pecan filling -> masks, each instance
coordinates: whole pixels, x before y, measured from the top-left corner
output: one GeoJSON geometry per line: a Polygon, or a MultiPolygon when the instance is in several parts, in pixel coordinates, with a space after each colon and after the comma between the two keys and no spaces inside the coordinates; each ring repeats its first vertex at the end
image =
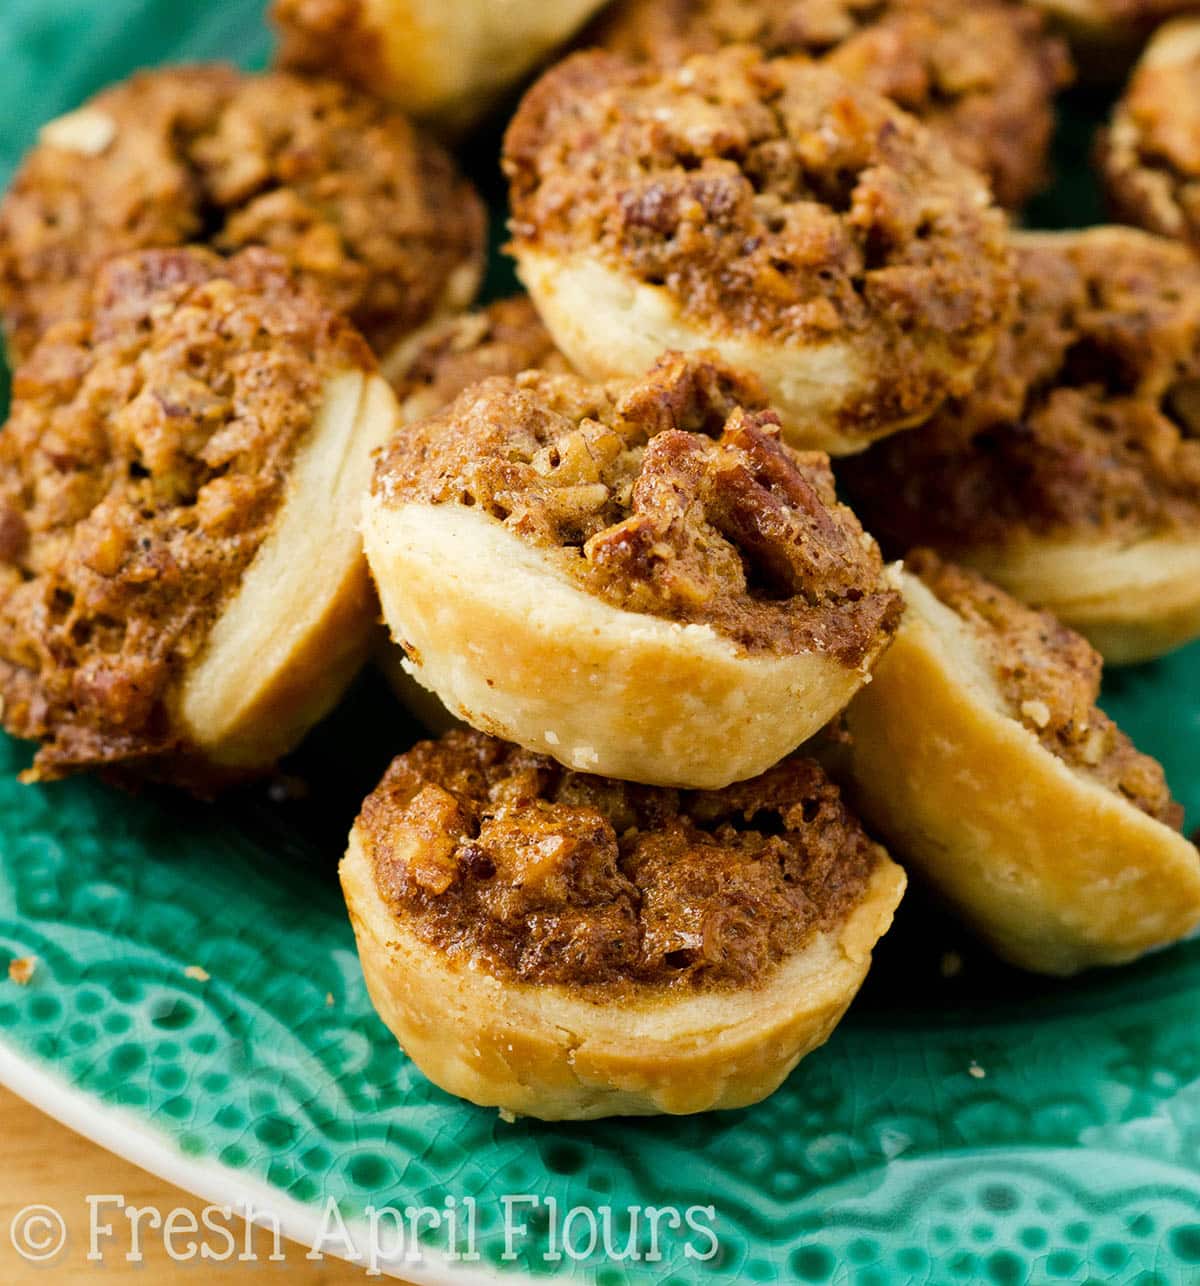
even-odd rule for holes
{"type": "Polygon", "coordinates": [[[483,255],[484,219],[481,203],[442,148],[418,134],[402,115],[331,80],[309,80],[285,73],[242,75],[225,66],[195,66],[144,72],[103,92],[75,113],[48,126],[0,206],[0,300],[9,341],[23,357],[50,324],[82,315],[91,276],[102,261],[123,251],[201,242],[227,255],[252,245],[272,248],[351,319],[380,353],[438,310],[456,272],[479,267],[483,255]]]}
{"type": "Polygon", "coordinates": [[[670,64],[735,43],[754,44],[772,57],[817,56],[851,80],[893,100],[941,136],[960,160],[986,175],[1000,204],[1016,207],[1029,198],[1043,183],[1045,156],[1054,127],[1053,96],[1070,78],[1070,62],[1063,42],[1047,32],[1043,18],[1032,9],[1000,0],[737,0],[622,0],[607,9],[590,34],[591,41],[626,57],[670,64]]]}
{"type": "Polygon", "coordinates": [[[676,990],[762,984],[773,967],[843,920],[861,896],[879,855],[817,763],[794,756],[757,779],[714,792],[680,792],[576,774],[541,756],[475,732],[452,732],[438,742],[422,742],[393,763],[382,783],[367,801],[357,822],[382,898],[418,938],[446,954],[528,982],[587,988],[646,986],[676,990]]]}
{"type": "Polygon", "coordinates": [[[949,403],[921,430],[884,441],[839,467],[839,474],[858,513],[891,553],[925,543],[948,552],[1007,545],[1030,536],[1116,539],[1195,529],[1200,513],[1200,269],[1183,247],[1133,231],[1114,228],[1072,236],[1032,237],[1018,244],[1019,310],[970,396],[949,403]]]}
{"type": "Polygon", "coordinates": [[[929,391],[911,372],[933,379],[924,339],[933,334],[974,369],[981,335],[989,337],[1009,308],[1011,281],[1001,215],[988,206],[984,185],[908,115],[830,70],[795,59],[766,60],[739,46],[665,70],[635,66],[602,51],[575,55],[546,75],[526,97],[505,138],[505,167],[510,179],[515,244],[560,255],[595,254],[617,271],[666,290],[688,318],[712,335],[742,334],[789,345],[839,340],[857,344],[898,414],[924,406],[929,391]]]}
{"type": "Polygon", "coordinates": [[[406,418],[413,419],[439,411],[469,386],[496,375],[515,376],[530,368],[565,373],[571,368],[559,352],[531,302],[522,295],[494,302],[481,310],[450,319],[445,324],[434,328],[399,371],[392,373],[391,383],[404,407],[406,418]]]}

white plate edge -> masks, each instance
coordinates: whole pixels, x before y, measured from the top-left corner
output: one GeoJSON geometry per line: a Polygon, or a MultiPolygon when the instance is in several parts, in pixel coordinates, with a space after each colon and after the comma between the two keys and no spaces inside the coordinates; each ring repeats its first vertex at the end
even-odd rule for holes
{"type": "MultiPolygon", "coordinates": [[[[189,1158],[180,1151],[168,1133],[153,1126],[130,1109],[112,1107],[68,1082],[54,1066],[31,1059],[0,1040],[0,1084],[65,1126],[115,1155],[211,1204],[271,1211],[278,1219],[283,1237],[310,1249],[318,1239],[323,1206],[310,1206],[276,1189],[264,1180],[248,1177],[210,1158],[189,1158]]],[[[397,1258],[380,1254],[379,1267],[383,1274],[419,1286],[493,1286],[498,1282],[520,1286],[536,1286],[546,1279],[534,1278],[519,1269],[499,1271],[448,1259],[443,1252],[422,1247],[423,1263],[396,1263],[397,1258]]],[[[368,1224],[360,1220],[345,1220],[355,1247],[369,1244],[368,1224]]],[[[343,1258],[361,1268],[365,1265],[329,1250],[329,1258],[343,1258]]]]}

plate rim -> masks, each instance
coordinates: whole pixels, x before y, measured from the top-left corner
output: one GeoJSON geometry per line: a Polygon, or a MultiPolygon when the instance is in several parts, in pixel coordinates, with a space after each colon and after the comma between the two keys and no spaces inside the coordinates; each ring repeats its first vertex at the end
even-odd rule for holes
{"type": "MultiPolygon", "coordinates": [[[[272,1185],[268,1180],[250,1177],[212,1157],[190,1157],[183,1153],[169,1132],[128,1108],[110,1105],[69,1082],[54,1064],[31,1058],[0,1037],[0,1084],[35,1108],[110,1153],[212,1205],[267,1210],[278,1219],[282,1238],[310,1251],[316,1241],[324,1203],[303,1203],[272,1185]]],[[[413,1286],[493,1286],[498,1281],[515,1286],[537,1286],[538,1281],[519,1267],[501,1269],[451,1260],[440,1249],[423,1246],[420,1263],[396,1262],[395,1255],[379,1257],[380,1273],[413,1286]]],[[[344,1218],[344,1224],[356,1248],[369,1243],[368,1223],[358,1218],[344,1218]]],[[[321,1257],[340,1260],[366,1270],[365,1262],[331,1250],[321,1252],[321,1257]]]]}

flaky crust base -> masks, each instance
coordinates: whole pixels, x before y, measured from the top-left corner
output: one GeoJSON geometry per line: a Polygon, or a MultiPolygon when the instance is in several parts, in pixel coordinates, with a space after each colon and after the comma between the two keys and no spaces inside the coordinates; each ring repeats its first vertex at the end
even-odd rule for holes
{"type": "Polygon", "coordinates": [[[965,626],[914,577],[904,576],[908,610],[895,643],[877,668],[874,682],[847,710],[846,721],[852,742],[844,753],[854,800],[867,823],[954,904],[1001,956],[1022,968],[1066,976],[1090,966],[1122,963],[1187,935],[1200,923],[1200,855],[1182,836],[1063,763],[1007,712],[965,626]]]}
{"type": "MultiPolygon", "coordinates": [[[[453,134],[462,133],[478,121],[505,91],[566,40],[599,8],[604,0],[458,0],[358,0],[355,29],[347,36],[358,52],[330,50],[327,55],[331,67],[343,59],[352,64],[347,68],[375,94],[453,134]]],[[[290,10],[299,6],[279,3],[275,14],[287,34],[290,10]]]]}
{"type": "Polygon", "coordinates": [[[980,571],[1022,601],[1048,610],[1088,639],[1110,665],[1132,664],[1154,659],[1200,636],[1200,535],[1148,537],[1132,543],[1073,541],[1028,538],[1008,547],[963,551],[961,560],[980,571]]]}
{"type": "Polygon", "coordinates": [[[364,545],[389,628],[408,655],[407,670],[457,715],[480,730],[546,754],[576,770],[666,787],[717,788],[757,775],[778,762],[837,714],[866,680],[883,642],[855,668],[816,652],[783,656],[748,656],[707,625],[684,625],[614,607],[573,584],[545,555],[478,510],[458,506],[388,505],[372,495],[364,508],[364,545]]]}
{"type": "Polygon", "coordinates": [[[372,659],[375,666],[405,709],[432,735],[438,737],[455,728],[460,728],[464,725],[450,713],[434,693],[417,682],[405,668],[405,653],[391,638],[385,625],[376,629],[372,650],[372,659]]]}
{"type": "Polygon", "coordinates": [[[783,964],[762,988],[595,1002],[565,988],[505,980],[455,961],[418,940],[393,916],[378,893],[371,865],[357,834],[352,833],[340,875],[371,1000],[407,1055],[437,1086],[480,1105],[547,1120],[588,1119],[617,1115],[683,1114],[748,1106],[773,1093],[802,1057],[825,1042],[862,984],[875,943],[889,927],[905,886],[904,873],[882,853],[861,901],[836,932],[825,933],[783,964]]]}
{"type": "Polygon", "coordinates": [[[273,526],[181,685],[177,716],[187,744],[220,767],[253,770],[270,764],[295,746],[307,731],[332,708],[367,657],[377,605],[364,560],[356,519],[360,498],[369,485],[373,451],[395,431],[397,413],[393,393],[380,377],[352,370],[330,378],[310,439],[302,446],[292,467],[288,493],[273,526]]]}
{"type": "MultiPolygon", "coordinates": [[[[641,375],[665,350],[714,349],[731,364],[753,372],[762,380],[770,403],[781,415],[785,440],[793,447],[819,449],[837,457],[863,451],[871,442],[920,422],[937,407],[938,397],[921,412],[905,419],[873,423],[847,422],[848,407],[868,396],[879,380],[872,358],[846,339],[795,345],[707,330],[686,318],[666,289],[648,285],[585,255],[560,256],[517,243],[513,248],[520,277],[560,350],[583,376],[597,381],[641,375]]],[[[975,362],[962,363],[930,338],[923,351],[923,360],[951,384],[962,384],[988,355],[991,340],[980,339],[975,362]]]]}

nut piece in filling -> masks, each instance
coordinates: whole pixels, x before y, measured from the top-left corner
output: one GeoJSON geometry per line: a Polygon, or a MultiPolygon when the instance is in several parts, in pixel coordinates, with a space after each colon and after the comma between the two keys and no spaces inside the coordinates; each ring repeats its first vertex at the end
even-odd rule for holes
{"type": "Polygon", "coordinates": [[[1020,967],[1063,975],[1094,965],[1120,963],[1185,936],[1200,923],[1200,853],[1178,833],[1183,810],[1171,799],[1159,764],[1138,752],[1125,735],[1096,707],[1102,663],[1086,642],[1047,614],[1028,609],[978,576],[920,550],[908,560],[904,588],[908,606],[897,640],[844,717],[849,740],[836,761],[867,824],[957,907],[999,954],[1020,967]]]}
{"type": "MultiPolygon", "coordinates": [[[[383,373],[388,377],[399,400],[401,422],[410,423],[440,411],[470,386],[492,376],[514,376],[531,369],[565,374],[570,368],[526,296],[516,296],[494,302],[478,311],[430,323],[402,346],[383,373]]],[[[404,653],[383,628],[379,631],[374,660],[398,697],[429,731],[441,734],[457,722],[434,695],[414,680],[403,668],[404,653]]]]}
{"type": "Polygon", "coordinates": [[[763,772],[833,717],[863,682],[896,628],[902,604],[873,541],[835,496],[827,456],[786,448],[757,382],[730,369],[711,354],[665,354],[651,371],[632,384],[591,385],[573,376],[532,372],[475,384],[442,413],[401,430],[381,456],[364,514],[364,543],[392,636],[407,651],[409,672],[473,726],[556,757],[573,768],[659,785],[714,787],[763,772]]]}
{"type": "Polygon", "coordinates": [[[403,0],[275,0],[270,13],[281,35],[280,63],[299,71],[333,74],[454,134],[480,121],[515,83],[549,57],[600,7],[604,0],[403,0]]]}
{"type": "Polygon", "coordinates": [[[10,420],[0,435],[0,702],[7,731],[42,743],[32,775],[43,780],[85,768],[121,768],[206,789],[269,766],[330,708],[364,657],[375,608],[356,527],[361,495],[369,484],[372,451],[395,430],[396,404],[361,337],[268,251],[252,248],[226,260],[201,248],[142,251],[110,261],[97,276],[90,318],[53,326],[15,376],[10,420]]]}
{"type": "Polygon", "coordinates": [[[1200,249],[1200,16],[1170,22],[1154,36],[1114,113],[1110,128],[1102,135],[1099,153],[1100,167],[1114,215],[1121,220],[1187,243],[1194,250],[1200,249]]]}
{"type": "Polygon", "coordinates": [[[400,755],[364,805],[340,873],[372,1000],[410,1057],[438,1086],[478,1103],[550,1120],[747,1106],[772,1092],[802,1056],[825,1041],[862,983],[874,944],[889,927],[905,876],[865,834],[817,763],[791,757],[756,779],[716,792],[677,792],[570,772],[547,758],[475,732],[456,732],[400,755]]]}
{"type": "Polygon", "coordinates": [[[380,356],[440,311],[461,309],[472,300],[483,268],[484,214],[479,200],[442,148],[422,137],[401,115],[333,81],[305,80],[289,74],[243,75],[225,66],[196,66],[142,72],[96,96],[83,107],[45,126],[0,206],[0,307],[11,352],[22,359],[50,324],[82,315],[92,274],[104,259],[123,251],[201,242],[226,255],[255,244],[275,250],[353,321],[380,356]]]}
{"type": "Polygon", "coordinates": [[[862,449],[870,440],[924,420],[948,395],[967,391],[1010,309],[1012,277],[1003,215],[992,207],[984,180],[952,158],[945,144],[892,103],[828,70],[799,59],[767,59],[744,47],[733,47],[666,69],[634,65],[602,51],[577,54],[551,71],[527,94],[505,137],[505,168],[511,183],[513,247],[523,280],[561,350],[590,378],[636,377],[665,349],[716,348],[729,362],[760,375],[792,443],[840,454],[862,449]]]}
{"type": "Polygon", "coordinates": [[[1047,32],[1042,17],[1032,9],[1002,0],[760,0],[621,0],[604,12],[589,34],[595,43],[631,59],[672,63],[734,43],[754,44],[773,57],[799,55],[820,58],[847,77],[892,99],[944,139],[958,159],[987,176],[998,203],[1015,208],[1030,198],[1045,182],[1047,155],[1054,127],[1053,96],[1070,80],[1070,64],[1063,41],[1047,32]]]}
{"type": "Polygon", "coordinates": [[[1047,608],[1090,639],[1110,663],[1136,661],[1160,654],[1200,633],[1200,308],[1200,268],[1182,246],[1135,230],[1114,227],[1058,234],[1017,234],[1019,310],[972,394],[949,405],[919,431],[877,445],[838,471],[857,511],[891,554],[925,544],[984,572],[1022,600],[1047,608]]]}

